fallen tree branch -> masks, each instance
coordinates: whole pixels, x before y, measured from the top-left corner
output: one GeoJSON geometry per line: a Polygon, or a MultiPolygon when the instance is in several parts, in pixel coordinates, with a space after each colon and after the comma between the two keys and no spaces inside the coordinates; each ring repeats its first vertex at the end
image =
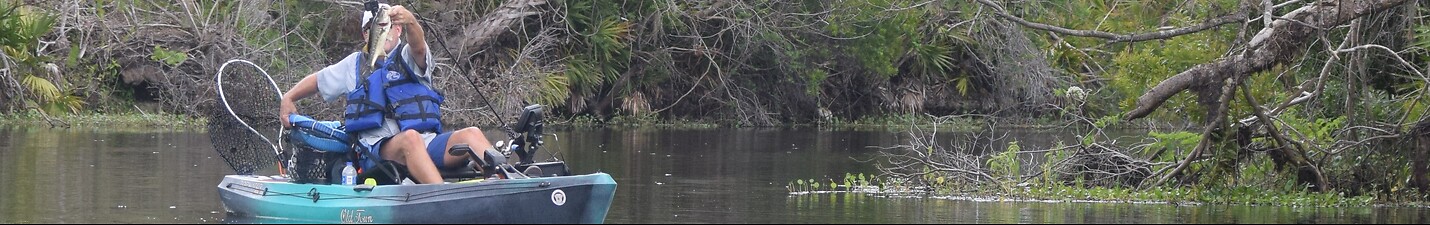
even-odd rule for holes
{"type": "MultiPolygon", "coordinates": [[[[1359,35],[1359,30],[1355,24],[1360,21],[1352,21],[1352,28],[1338,46],[1333,49],[1330,47],[1330,43],[1322,38],[1322,42],[1326,45],[1327,51],[1331,53],[1321,69],[1318,76],[1314,80],[1314,86],[1311,91],[1307,91],[1302,87],[1300,96],[1287,100],[1271,110],[1268,114],[1273,117],[1278,116],[1285,110],[1293,106],[1298,105],[1319,97],[1324,92],[1326,80],[1330,73],[1332,65],[1341,59],[1339,52],[1335,51],[1337,49],[1342,49],[1351,44],[1355,37],[1359,35]]],[[[1258,120],[1257,116],[1252,116],[1238,121],[1242,124],[1251,124],[1258,120]]],[[[1304,82],[1302,86],[1305,86],[1304,82]]]]}
{"type": "Polygon", "coordinates": [[[1195,86],[1224,79],[1228,77],[1244,75],[1268,69],[1275,65],[1288,61],[1305,53],[1299,46],[1305,46],[1312,33],[1319,32],[1321,27],[1334,27],[1364,16],[1383,11],[1406,2],[1406,0],[1349,0],[1333,2],[1324,1],[1310,4],[1285,15],[1290,20],[1277,20],[1272,27],[1267,28],[1250,43],[1245,53],[1219,59],[1210,63],[1198,65],[1163,81],[1138,98],[1137,107],[1125,114],[1124,119],[1131,120],[1147,116],[1174,95],[1195,86]]]}
{"type": "MultiPolygon", "coordinates": [[[[1191,152],[1171,170],[1159,178],[1154,184],[1164,184],[1169,179],[1178,175],[1182,172],[1196,159],[1206,150],[1210,148],[1213,141],[1213,134],[1218,131],[1226,119],[1225,113],[1229,107],[1231,98],[1239,85],[1243,80],[1244,76],[1233,76],[1230,81],[1223,86],[1219,104],[1218,110],[1213,111],[1213,121],[1205,125],[1199,142],[1195,149],[1191,152]]],[[[1142,187],[1151,187],[1143,184],[1142,187]]]]}

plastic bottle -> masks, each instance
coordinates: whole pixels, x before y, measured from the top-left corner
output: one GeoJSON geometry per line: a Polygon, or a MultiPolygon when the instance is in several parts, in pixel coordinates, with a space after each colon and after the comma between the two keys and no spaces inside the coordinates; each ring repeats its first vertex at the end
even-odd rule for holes
{"type": "Polygon", "coordinates": [[[352,162],[347,162],[342,172],[342,184],[349,186],[356,185],[356,178],[357,174],[355,169],[352,165],[352,162]]]}

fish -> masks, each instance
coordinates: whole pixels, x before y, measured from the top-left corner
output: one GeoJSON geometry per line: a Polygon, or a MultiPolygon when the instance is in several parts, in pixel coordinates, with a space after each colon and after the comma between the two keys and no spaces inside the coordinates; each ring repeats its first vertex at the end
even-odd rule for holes
{"type": "Polygon", "coordinates": [[[368,27],[368,39],[365,51],[369,57],[368,67],[373,67],[379,58],[388,53],[382,49],[387,44],[389,32],[391,31],[391,19],[386,12],[390,7],[388,4],[381,4],[374,13],[373,21],[368,27]]]}

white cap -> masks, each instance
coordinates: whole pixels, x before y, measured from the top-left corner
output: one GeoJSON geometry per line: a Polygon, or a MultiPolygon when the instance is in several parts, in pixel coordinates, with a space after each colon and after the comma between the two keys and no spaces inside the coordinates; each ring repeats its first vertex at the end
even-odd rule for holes
{"type": "Polygon", "coordinates": [[[363,13],[362,19],[360,25],[360,27],[364,27],[365,28],[373,18],[373,13],[369,11],[364,10],[363,13]]]}

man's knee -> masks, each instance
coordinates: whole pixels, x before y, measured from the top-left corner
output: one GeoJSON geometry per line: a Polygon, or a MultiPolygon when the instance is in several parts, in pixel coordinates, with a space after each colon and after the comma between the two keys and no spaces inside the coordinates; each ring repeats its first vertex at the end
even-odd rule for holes
{"type": "Polygon", "coordinates": [[[483,131],[476,127],[468,127],[457,131],[457,134],[460,138],[474,141],[484,137],[483,131]]]}
{"type": "Polygon", "coordinates": [[[408,130],[401,132],[393,137],[392,140],[398,144],[405,146],[409,146],[418,147],[423,143],[423,139],[419,133],[413,130],[408,130]]]}

